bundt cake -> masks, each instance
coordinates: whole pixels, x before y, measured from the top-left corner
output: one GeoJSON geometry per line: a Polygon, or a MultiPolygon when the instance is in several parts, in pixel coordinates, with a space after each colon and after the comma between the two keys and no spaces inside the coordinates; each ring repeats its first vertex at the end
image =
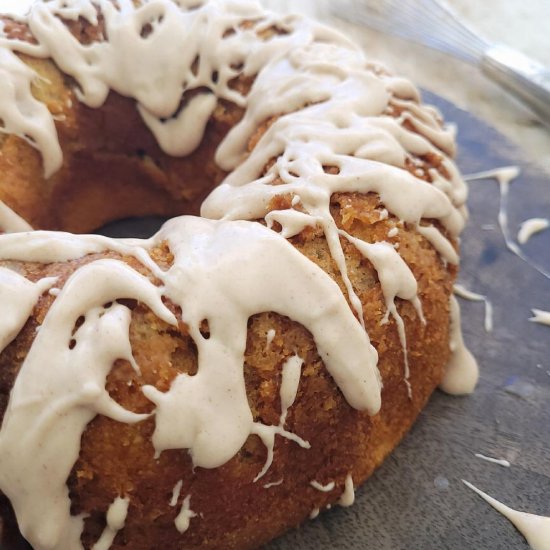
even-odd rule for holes
{"type": "Polygon", "coordinates": [[[3,312],[0,322],[0,502],[3,548],[12,545],[18,531],[39,550],[196,548],[213,549],[255,548],[332,504],[351,505],[354,492],[400,441],[438,384],[455,394],[473,389],[477,367],[462,344],[458,309],[451,296],[458,265],[458,237],[465,220],[466,187],[452,161],[455,140],[435,110],[421,104],[416,87],[369,60],[342,35],[306,18],[274,15],[244,0],[51,0],[35,3],[27,15],[0,17],[0,302],[3,312]],[[114,219],[147,215],[176,216],[149,240],[109,238],[87,233],[114,219]]]}

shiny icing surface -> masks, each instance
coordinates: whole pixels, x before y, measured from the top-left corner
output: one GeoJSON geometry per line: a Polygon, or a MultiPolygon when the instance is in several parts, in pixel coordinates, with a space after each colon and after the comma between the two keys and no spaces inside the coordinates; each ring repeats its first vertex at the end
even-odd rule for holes
{"type": "MultiPolygon", "coordinates": [[[[30,93],[35,74],[17,54],[51,59],[75,81],[78,99],[89,107],[101,107],[111,89],[136,100],[136,108],[164,151],[173,155],[188,155],[200,144],[207,121],[220,99],[244,108],[243,118],[228,134],[217,150],[216,162],[230,174],[202,205],[204,219],[184,217],[170,221],[151,240],[122,240],[30,230],[13,212],[0,208],[0,224],[8,234],[0,236],[0,259],[42,262],[65,261],[96,252],[113,251],[135,257],[159,281],[158,285],[118,260],[97,260],[77,270],[60,290],[51,278],[34,283],[7,269],[0,270],[0,293],[12,314],[0,324],[0,341],[4,347],[14,339],[44,291],[56,297],[16,378],[0,433],[0,487],[14,505],[22,533],[38,550],[79,549],[84,518],[72,516],[66,480],[79,454],[81,435],[97,413],[129,424],[149,417],[127,411],[109,397],[104,384],[115,359],[126,359],[139,374],[129,341],[130,310],[115,300],[130,297],[148,306],[162,320],[174,326],[178,322],[163,300],[177,304],[198,350],[199,366],[196,376],[179,375],[165,394],[148,385],[142,391],[155,406],[153,443],[158,455],[168,449],[188,449],[196,467],[217,468],[233,457],[251,434],[258,435],[268,450],[266,462],[256,481],[270,469],[276,435],[307,449],[310,443],[285,428],[286,415],[296,399],[303,361],[295,355],[283,364],[279,425],[254,423],[245,392],[243,365],[248,319],[254,314],[270,310],[297,321],[310,331],[322,360],[351,407],[374,414],[379,410],[381,385],[376,353],[366,333],[362,307],[348,275],[342,241],[349,241],[377,270],[386,306],[383,323],[391,316],[397,324],[403,353],[403,382],[410,392],[406,333],[395,300],[411,301],[421,322],[425,322],[414,276],[390,240],[368,243],[339,230],[330,212],[330,196],[336,192],[378,193],[385,212],[412,226],[435,249],[444,265],[459,263],[453,243],[465,224],[466,187],[450,158],[454,150],[453,132],[441,126],[437,112],[417,104],[418,93],[412,84],[371,63],[345,37],[314,22],[296,16],[278,17],[249,2],[224,0],[205,2],[154,0],[139,5],[127,0],[57,0],[36,4],[24,19],[37,41],[31,44],[0,35],[0,117],[4,131],[21,137],[41,152],[46,177],[56,173],[63,160],[53,117],[30,93]],[[310,226],[321,228],[346,289],[346,297],[330,277],[284,240],[310,226]],[[83,47],[61,21],[83,18],[95,26],[100,12],[105,29],[103,39],[83,47]],[[429,183],[405,170],[408,159],[432,154],[441,160],[442,171],[430,170],[429,183]],[[167,242],[175,263],[165,272],[148,255],[152,247],[167,242]],[[256,76],[247,97],[229,85],[237,75],[256,76]],[[259,124],[277,116],[251,152],[246,149],[259,124]],[[271,199],[291,195],[292,207],[267,213],[271,199]],[[211,333],[207,339],[199,332],[204,319],[211,333]],[[265,218],[268,229],[252,221],[265,218]],[[189,91],[200,90],[182,104],[189,91]],[[78,318],[86,319],[72,334],[78,318]]],[[[454,394],[472,392],[477,380],[477,366],[462,341],[458,304],[451,298],[451,360],[441,387],[454,394]]],[[[95,546],[106,549],[124,523],[128,506],[123,494],[108,511],[106,530],[95,546]]],[[[183,533],[194,516],[188,494],[183,501],[174,527],[183,533]]],[[[354,502],[354,486],[349,474],[339,503],[345,506],[354,502]]],[[[182,486],[176,484],[170,504],[176,507],[182,486]]],[[[266,334],[266,346],[270,346],[276,333],[266,334]]]]}

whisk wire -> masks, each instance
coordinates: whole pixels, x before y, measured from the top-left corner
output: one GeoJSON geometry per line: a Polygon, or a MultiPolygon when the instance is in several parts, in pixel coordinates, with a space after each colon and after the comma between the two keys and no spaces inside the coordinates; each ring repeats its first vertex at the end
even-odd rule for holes
{"type": "Polygon", "coordinates": [[[443,52],[476,66],[488,77],[526,104],[546,124],[550,125],[550,70],[542,65],[517,51],[502,45],[488,43],[465,25],[447,5],[440,3],[447,0],[333,0],[330,5],[334,14],[356,23],[360,23],[385,33],[399,36],[443,52]]]}
{"type": "Polygon", "coordinates": [[[435,0],[372,0],[367,2],[351,1],[351,7],[355,8],[355,17],[363,23],[382,32],[390,32],[403,38],[414,41],[455,56],[474,65],[489,45],[481,38],[462,23],[453,12],[435,0]]]}

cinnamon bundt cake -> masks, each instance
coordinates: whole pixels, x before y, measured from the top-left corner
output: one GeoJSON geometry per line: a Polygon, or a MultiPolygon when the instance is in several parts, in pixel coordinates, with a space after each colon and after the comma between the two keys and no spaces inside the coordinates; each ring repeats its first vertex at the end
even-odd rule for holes
{"type": "Polygon", "coordinates": [[[0,476],[2,540],[8,548],[18,529],[36,550],[196,548],[255,548],[333,503],[351,504],[355,487],[364,481],[400,441],[438,384],[452,392],[470,392],[476,380],[476,366],[461,342],[458,309],[451,297],[458,264],[458,236],[465,221],[466,188],[453,162],[454,138],[434,109],[421,104],[416,87],[369,60],[342,35],[306,18],[275,15],[243,0],[53,0],[36,3],[27,15],[0,18],[0,302],[3,312],[0,322],[0,476]],[[82,235],[118,218],[147,215],[177,216],[148,240],[82,235]]]}

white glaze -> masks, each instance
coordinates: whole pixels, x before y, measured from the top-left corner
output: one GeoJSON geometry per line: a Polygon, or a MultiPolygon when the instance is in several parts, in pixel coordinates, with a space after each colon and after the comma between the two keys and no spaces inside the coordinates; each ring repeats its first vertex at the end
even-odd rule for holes
{"type": "Polygon", "coordinates": [[[328,484],[324,485],[314,480],[310,482],[310,485],[317,490],[321,492],[329,492],[333,490],[335,486],[335,482],[333,481],[329,482],[328,484]]]}
{"type": "Polygon", "coordinates": [[[191,518],[197,517],[196,513],[190,509],[190,504],[191,496],[189,495],[184,499],[179,513],[175,519],[175,524],[177,531],[182,534],[189,529],[191,518]]]}
{"type": "Polygon", "coordinates": [[[404,322],[396,307],[395,299],[400,298],[410,301],[416,309],[421,320],[425,323],[422,312],[420,300],[417,295],[417,282],[410,269],[392,245],[386,242],[367,243],[350,235],[343,231],[338,232],[355,246],[364,257],[368,259],[376,270],[385,300],[387,310],[380,324],[387,324],[390,313],[396,322],[404,359],[404,381],[408,389],[409,397],[413,397],[409,380],[410,371],[408,357],[407,342],[404,322]]]}
{"type": "Polygon", "coordinates": [[[301,358],[296,355],[286,360],[283,366],[282,373],[282,378],[280,390],[281,408],[280,426],[284,427],[289,408],[293,405],[297,395],[301,374],[301,369],[304,362],[301,358]]]}
{"type": "Polygon", "coordinates": [[[124,239],[116,240],[98,235],[73,235],[68,233],[44,231],[32,231],[34,232],[17,233],[2,235],[0,242],[0,260],[7,260],[44,263],[63,262],[80,258],[90,254],[112,251],[124,255],[132,256],[149,269],[155,276],[162,276],[162,271],[149,256],[148,250],[155,244],[153,240],[145,241],[134,239],[124,239]]]}
{"type": "Polygon", "coordinates": [[[286,238],[290,238],[300,233],[307,227],[313,227],[322,221],[320,218],[291,209],[290,210],[278,211],[270,211],[265,217],[265,219],[269,228],[273,227],[274,221],[280,224],[282,228],[281,235],[286,238]]]}
{"type": "Polygon", "coordinates": [[[56,280],[55,278],[46,278],[35,284],[34,284],[15,272],[6,268],[0,267],[0,302],[2,305],[2,314],[0,317],[0,351],[3,351],[6,347],[17,335],[23,327],[30,315],[40,296],[52,286],[56,280]]]}
{"type": "Polygon", "coordinates": [[[348,474],[346,478],[344,486],[344,490],[338,501],[338,504],[343,507],[349,507],[354,503],[355,499],[355,493],[352,475],[348,474]]]}
{"type": "Polygon", "coordinates": [[[314,508],[310,513],[309,515],[309,519],[314,519],[318,517],[320,512],[320,510],[319,508],[314,508]]]}
{"type": "Polygon", "coordinates": [[[174,487],[172,493],[171,499],[169,504],[171,507],[175,507],[177,505],[181,491],[183,483],[183,480],[179,480],[174,487]]]}
{"type": "Polygon", "coordinates": [[[432,225],[417,225],[417,230],[422,236],[428,240],[440,255],[444,261],[454,265],[459,265],[459,256],[452,244],[439,230],[432,225]]]}
{"type": "Polygon", "coordinates": [[[550,312],[542,310],[536,309],[532,309],[533,317],[529,318],[530,321],[533,322],[543,325],[545,325],[550,326],[550,312]]]}
{"type": "MultiPolygon", "coordinates": [[[[126,0],[116,10],[107,0],[98,0],[110,41],[81,46],[54,15],[59,14],[81,15],[94,23],[96,16],[87,0],[76,6],[57,1],[46,7],[39,4],[28,17],[29,26],[39,41],[38,46],[8,41],[7,46],[18,51],[53,58],[60,68],[79,82],[79,98],[90,107],[99,107],[105,100],[110,88],[137,100],[140,113],[168,154],[188,154],[200,141],[207,115],[215,108],[214,95],[247,107],[243,118],[221,144],[215,158],[222,168],[234,171],[201,209],[206,218],[251,219],[264,216],[266,203],[272,196],[290,191],[293,185],[311,223],[321,224],[352,303],[363,325],[362,308],[350,281],[335,225],[327,208],[333,191],[378,191],[384,204],[402,220],[419,223],[421,216],[439,219],[455,237],[463,224],[466,189],[455,167],[444,155],[454,153],[453,133],[439,126],[437,113],[414,103],[419,94],[408,81],[383,74],[365,61],[363,55],[342,36],[307,20],[293,17],[277,22],[293,32],[266,41],[258,40],[255,30],[240,29],[237,22],[263,14],[265,18],[257,30],[268,29],[276,20],[254,4],[206,3],[191,12],[160,0],[139,7],[126,0]],[[402,170],[406,157],[410,155],[439,154],[451,177],[448,181],[433,170],[433,187],[402,170]],[[241,64],[245,75],[255,74],[262,67],[246,99],[229,87],[227,82],[238,73],[230,67],[241,64]],[[262,121],[286,113],[266,132],[252,153],[245,159],[248,141],[262,121]],[[281,178],[285,185],[252,189],[268,160],[279,156],[267,179],[281,178]],[[211,91],[195,97],[177,114],[183,92],[202,86],[211,91]],[[390,99],[405,110],[399,120],[384,115],[390,99]],[[321,177],[322,163],[340,167],[340,175],[321,177]],[[241,201],[241,189],[226,189],[245,185],[250,191],[246,202],[241,201]],[[196,120],[197,132],[188,132],[185,120],[196,120]],[[195,58],[200,60],[198,74],[194,75],[190,67],[195,58]],[[410,132],[402,126],[407,120],[419,133],[410,132]],[[139,33],[148,24],[151,32],[145,39],[139,33]],[[168,52],[159,62],[157,51],[168,52]],[[226,37],[226,30],[237,31],[226,37]]],[[[285,237],[304,227],[304,214],[277,214],[286,224],[285,237]],[[291,219],[295,227],[287,229],[291,219]]],[[[59,164],[61,160],[38,145],[44,157],[47,175],[59,164]]],[[[451,247],[432,231],[432,242],[448,253],[451,247]]],[[[49,142],[57,142],[53,132],[49,142]]],[[[25,133],[32,136],[31,127],[25,133]]]]}
{"type": "Polygon", "coordinates": [[[38,149],[43,153],[44,170],[46,174],[50,175],[62,165],[62,152],[57,137],[54,121],[46,106],[34,98],[31,92],[31,84],[36,77],[35,73],[14,54],[10,50],[0,47],[0,120],[4,122],[0,128],[0,132],[16,135],[38,149]]]}
{"type": "Polygon", "coordinates": [[[511,465],[509,461],[504,459],[500,459],[489,457],[479,453],[476,453],[475,456],[476,457],[486,461],[492,463],[505,467],[510,467],[511,465]]]}
{"type": "Polygon", "coordinates": [[[477,363],[472,355],[464,345],[462,333],[460,327],[460,310],[456,298],[451,295],[450,302],[450,314],[451,318],[450,329],[450,343],[451,357],[444,374],[440,387],[443,391],[452,395],[460,395],[472,393],[477,383],[479,376],[479,369],[477,363]]]}
{"type": "Polygon", "coordinates": [[[517,239],[520,244],[526,244],[531,237],[536,234],[547,229],[550,225],[550,220],[543,218],[533,218],[525,221],[521,223],[520,229],[518,233],[517,239]]]}
{"type": "Polygon", "coordinates": [[[469,482],[462,480],[464,484],[475,492],[511,522],[525,538],[533,550],[550,550],[550,517],[545,517],[518,511],[510,508],[477,488],[469,482]]]}
{"type": "MultiPolygon", "coordinates": [[[[421,225],[423,218],[438,219],[452,238],[457,237],[465,222],[466,186],[448,156],[454,153],[453,132],[440,127],[435,110],[417,105],[418,93],[409,81],[386,74],[339,34],[304,18],[274,16],[253,3],[222,1],[200,3],[155,0],[139,5],[127,0],[54,0],[36,5],[26,20],[37,41],[36,45],[0,37],[0,115],[5,131],[22,137],[41,152],[46,178],[60,169],[63,160],[53,117],[30,93],[35,74],[15,54],[49,57],[78,84],[74,94],[89,107],[101,107],[111,90],[136,99],[138,111],[167,154],[186,155],[198,146],[210,115],[221,98],[244,108],[244,116],[222,142],[215,157],[220,167],[232,171],[201,208],[204,216],[229,220],[265,218],[267,225],[281,224],[282,237],[257,224],[181,218],[170,222],[150,241],[120,240],[46,232],[20,233],[0,237],[0,259],[43,262],[68,261],[94,252],[113,251],[135,257],[161,282],[159,288],[118,260],[99,260],[77,270],[59,292],[16,379],[0,435],[0,488],[11,498],[24,534],[38,550],[79,549],[83,518],[71,516],[66,480],[78,455],[80,439],[87,423],[98,413],[123,422],[138,422],[146,417],[128,412],[110,399],[103,385],[115,359],[126,359],[139,372],[128,342],[129,310],[114,300],[133,297],[151,308],[158,317],[175,326],[176,320],[161,300],[167,297],[179,307],[199,352],[199,368],[196,376],[179,375],[165,394],[148,385],[142,391],[156,406],[153,442],[158,455],[165,449],[188,449],[195,465],[213,469],[233,457],[251,434],[258,435],[267,447],[268,457],[256,480],[266,473],[271,463],[276,434],[309,449],[309,443],[284,428],[287,414],[297,396],[302,360],[294,355],[282,367],[280,425],[254,424],[244,388],[243,363],[248,317],[271,310],[300,322],[311,332],[321,358],[350,405],[373,414],[381,407],[377,354],[365,333],[362,307],[348,275],[341,239],[348,239],[377,269],[387,309],[397,323],[404,357],[405,384],[409,374],[405,328],[394,298],[410,300],[424,323],[414,275],[389,243],[367,243],[339,231],[329,211],[331,194],[341,191],[378,193],[382,203],[381,220],[391,215],[414,226],[446,263],[459,263],[453,245],[436,227],[421,225]],[[285,241],[310,225],[322,228],[358,319],[354,317],[335,282],[285,241]],[[60,19],[97,21],[96,6],[104,17],[107,40],[81,46],[60,19]],[[449,179],[432,169],[433,186],[405,171],[406,159],[431,154],[440,156],[449,179]],[[166,240],[175,257],[174,265],[164,273],[150,258],[148,250],[166,240]],[[257,77],[247,98],[231,88],[228,83],[239,74],[257,77]],[[267,213],[269,200],[282,194],[292,194],[292,209],[267,213]],[[281,114],[250,153],[247,144],[261,123],[281,114]],[[286,32],[266,40],[257,36],[275,25],[286,32]],[[201,88],[201,94],[181,105],[185,91],[201,88]],[[398,120],[390,117],[391,103],[406,110],[398,120]],[[211,337],[201,336],[200,324],[207,319],[211,337]],[[85,323],[72,335],[73,325],[82,314],[85,323]],[[338,174],[325,173],[323,166],[337,166],[338,174]],[[278,159],[265,175],[262,171],[272,158],[278,159]],[[52,418],[62,412],[61,431],[52,418]],[[408,131],[402,123],[409,122],[419,133],[408,131]],[[41,476],[42,467],[50,470],[48,480],[41,476]],[[197,73],[192,72],[193,60],[199,60],[197,73]]],[[[16,335],[42,293],[55,283],[49,279],[33,284],[4,273],[21,291],[17,323],[4,329],[6,343],[16,335]]],[[[460,358],[467,355],[461,340],[456,302],[452,309],[452,362],[446,378],[462,376],[460,358]]],[[[184,532],[193,514],[187,495],[175,525],[184,532]]],[[[30,230],[25,225],[0,213],[5,230],[30,230]]],[[[353,482],[349,474],[342,499],[343,506],[353,502],[353,482]]],[[[170,503],[176,505],[182,485],[176,485],[170,503]]],[[[268,347],[275,333],[267,332],[268,347]]]]}
{"type": "Polygon", "coordinates": [[[282,484],[284,480],[284,478],[281,478],[280,480],[273,482],[267,483],[263,485],[264,489],[268,489],[272,487],[278,486],[282,484]]]}
{"type": "Polygon", "coordinates": [[[267,331],[266,338],[266,347],[265,345],[266,350],[270,348],[276,335],[276,333],[275,329],[270,329],[267,331]]]}
{"type": "Polygon", "coordinates": [[[492,332],[493,328],[493,309],[491,301],[485,296],[471,291],[459,284],[455,284],[453,288],[455,295],[467,300],[479,302],[484,302],[485,306],[485,310],[484,327],[486,332],[492,332]]]}
{"type": "Polygon", "coordinates": [[[397,237],[399,233],[399,229],[396,227],[394,227],[390,229],[387,234],[388,238],[393,238],[397,237]]]}
{"type": "Polygon", "coordinates": [[[8,233],[32,231],[33,229],[26,221],[6,205],[2,202],[0,202],[0,231],[8,233]]]}
{"type": "Polygon", "coordinates": [[[280,435],[285,438],[293,440],[303,448],[310,448],[310,444],[298,436],[284,429],[285,423],[289,408],[293,405],[297,395],[303,361],[299,356],[295,355],[286,360],[282,369],[282,377],[280,389],[281,410],[281,414],[278,426],[267,426],[258,424],[253,428],[253,432],[260,437],[267,449],[267,457],[263,467],[259,474],[255,477],[254,482],[258,481],[262,477],[266,474],[273,461],[275,441],[275,435],[280,435]]]}
{"type": "Polygon", "coordinates": [[[172,315],[162,304],[159,291],[142,276],[121,262],[114,260],[99,260],[80,269],[71,277],[50,309],[14,383],[0,433],[0,485],[4,493],[9,497],[16,512],[21,532],[36,548],[80,548],[80,533],[83,519],[70,516],[70,503],[66,481],[79,454],[81,437],[87,424],[98,414],[129,423],[137,422],[149,416],[131,413],[112,400],[105,389],[105,379],[116,359],[126,359],[137,368],[133,359],[128,338],[130,311],[117,303],[107,310],[102,306],[122,296],[138,299],[166,321],[176,323],[172,315]],[[86,315],[86,321],[73,335],[72,330],[80,315],[86,315]],[[77,344],[70,349],[71,339],[77,344]]]}
{"type": "Polygon", "coordinates": [[[126,498],[117,497],[110,506],[106,515],[106,522],[107,524],[99,540],[93,545],[92,550],[109,550],[118,532],[123,529],[126,519],[130,500],[127,496],[126,498]]]}

